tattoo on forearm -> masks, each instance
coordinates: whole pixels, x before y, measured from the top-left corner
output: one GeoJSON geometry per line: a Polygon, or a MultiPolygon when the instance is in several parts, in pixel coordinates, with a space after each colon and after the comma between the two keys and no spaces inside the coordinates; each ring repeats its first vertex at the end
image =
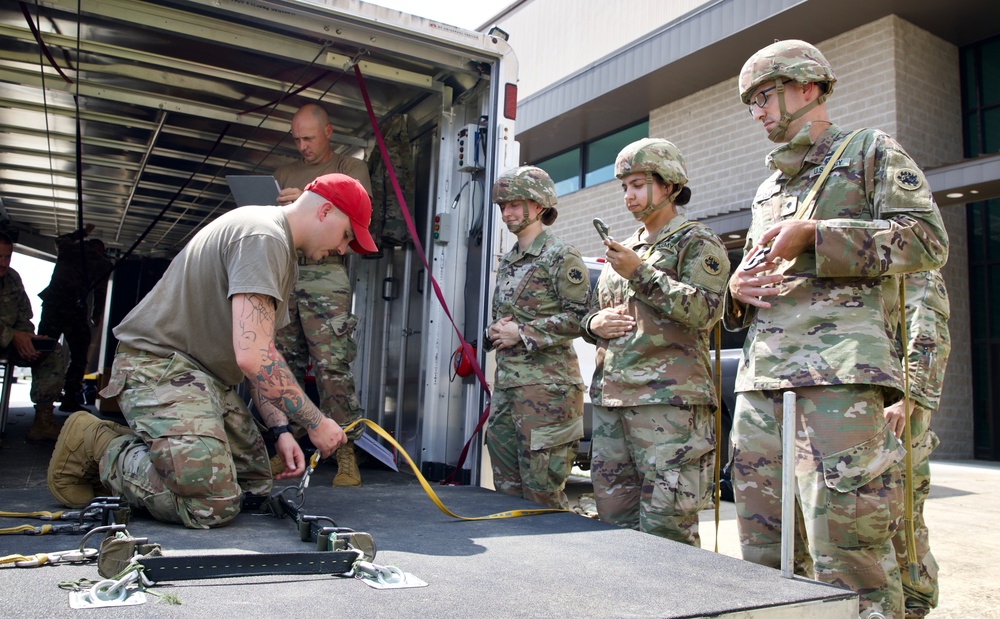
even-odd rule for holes
{"type": "Polygon", "coordinates": [[[285,361],[272,343],[269,343],[267,358],[253,379],[262,404],[266,407],[271,407],[309,429],[315,429],[323,419],[323,415],[305,394],[285,361]]]}

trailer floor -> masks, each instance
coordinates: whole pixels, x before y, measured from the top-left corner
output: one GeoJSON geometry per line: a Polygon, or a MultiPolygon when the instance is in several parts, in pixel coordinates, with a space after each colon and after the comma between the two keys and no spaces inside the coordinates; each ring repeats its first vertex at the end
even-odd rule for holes
{"type": "MultiPolygon", "coordinates": [[[[279,613],[286,616],[496,617],[711,617],[758,610],[744,617],[796,616],[781,613],[803,605],[818,605],[805,611],[817,616],[856,617],[856,599],[850,592],[802,579],[782,579],[778,571],[630,530],[624,530],[572,513],[472,522],[454,520],[435,507],[413,476],[372,467],[362,469],[363,485],[357,488],[332,488],[333,466],[320,465],[306,494],[305,512],[334,518],[336,525],[370,533],[378,546],[377,564],[394,565],[429,584],[424,588],[376,590],[354,579],[326,576],[274,576],[161,583],[151,591],[174,594],[181,604],[175,606],[151,595],[145,605],[105,609],[116,616],[192,616],[279,613]]],[[[139,512],[128,527],[131,534],[160,544],[166,554],[309,551],[313,545],[300,541],[293,521],[243,512],[228,526],[203,532],[160,523],[139,512]]],[[[0,456],[0,509],[7,511],[59,510],[45,486],[45,471],[52,444],[27,444],[22,436],[31,420],[32,409],[12,409],[0,456]]],[[[34,568],[0,567],[0,607],[5,617],[69,616],[68,593],[57,586],[59,582],[98,577],[95,565],[59,565],[34,568]]],[[[450,510],[463,516],[477,516],[538,506],[477,487],[435,487],[435,491],[450,510]]],[[[55,535],[38,536],[0,535],[0,556],[70,549],[79,544],[79,536],[55,535]]],[[[37,521],[2,519],[0,528],[37,521]]]]}

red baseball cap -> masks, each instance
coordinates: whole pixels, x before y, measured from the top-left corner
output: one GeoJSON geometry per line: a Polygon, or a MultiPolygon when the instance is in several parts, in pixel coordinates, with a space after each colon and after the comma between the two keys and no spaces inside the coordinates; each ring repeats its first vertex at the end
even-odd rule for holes
{"type": "Polygon", "coordinates": [[[351,249],[360,254],[376,253],[378,249],[369,231],[372,209],[370,199],[366,191],[358,180],[343,174],[333,173],[320,176],[306,186],[305,190],[316,194],[326,199],[342,212],[349,217],[355,238],[349,243],[351,249]]]}

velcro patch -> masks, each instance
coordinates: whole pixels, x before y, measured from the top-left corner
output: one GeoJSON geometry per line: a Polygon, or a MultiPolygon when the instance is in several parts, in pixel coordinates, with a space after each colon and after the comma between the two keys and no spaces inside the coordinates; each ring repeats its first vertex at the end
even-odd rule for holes
{"type": "Polygon", "coordinates": [[[905,190],[913,191],[920,188],[922,184],[922,180],[920,175],[917,171],[910,168],[902,168],[894,174],[893,179],[898,186],[905,190]]]}
{"type": "Polygon", "coordinates": [[[571,283],[575,284],[579,284],[583,282],[585,277],[584,273],[579,267],[573,267],[567,270],[567,278],[571,283]]]}
{"type": "Polygon", "coordinates": [[[721,270],[721,263],[717,257],[713,255],[706,255],[703,260],[702,265],[705,271],[711,275],[718,275],[721,270]]]}

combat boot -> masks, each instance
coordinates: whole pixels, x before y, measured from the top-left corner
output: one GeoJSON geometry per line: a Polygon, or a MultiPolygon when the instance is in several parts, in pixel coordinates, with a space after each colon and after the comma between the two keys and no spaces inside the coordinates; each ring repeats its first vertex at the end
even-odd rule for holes
{"type": "Polygon", "coordinates": [[[59,502],[68,507],[79,508],[88,505],[95,496],[94,484],[99,484],[99,461],[113,439],[131,432],[129,427],[103,420],[86,411],[78,411],[70,416],[61,431],[48,467],[47,480],[49,491],[59,502]]]}
{"type": "Polygon", "coordinates": [[[354,449],[354,441],[349,441],[338,449],[335,454],[338,468],[337,473],[333,480],[332,485],[345,487],[360,486],[361,482],[360,472],[358,467],[354,449]]]}
{"type": "Polygon", "coordinates": [[[27,431],[26,438],[31,441],[55,441],[59,438],[60,432],[60,427],[56,422],[54,418],[53,404],[48,404],[39,404],[35,405],[35,413],[34,420],[31,426],[27,431]]]}
{"type": "Polygon", "coordinates": [[[91,408],[86,405],[81,392],[64,391],[63,399],[61,400],[59,410],[63,412],[69,412],[84,411],[93,412],[91,408]]]}

